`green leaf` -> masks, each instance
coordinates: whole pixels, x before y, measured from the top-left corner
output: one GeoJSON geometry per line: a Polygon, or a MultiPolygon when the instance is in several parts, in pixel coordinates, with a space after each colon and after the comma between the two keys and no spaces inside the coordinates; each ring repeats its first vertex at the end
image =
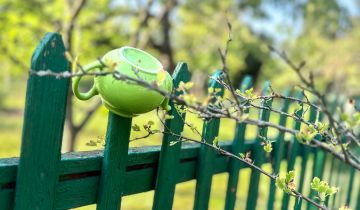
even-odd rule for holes
{"type": "Polygon", "coordinates": [[[326,194],[330,196],[336,193],[338,190],[336,187],[329,187],[327,191],[326,190],[326,194]]]}
{"type": "Polygon", "coordinates": [[[136,124],[135,124],[133,125],[132,126],[132,130],[135,131],[140,131],[140,126],[136,124]]]}
{"type": "Polygon", "coordinates": [[[285,183],[285,179],[283,178],[277,177],[275,183],[276,187],[282,190],[284,190],[286,185],[285,183]]]}
{"type": "Polygon", "coordinates": [[[218,149],[219,147],[218,141],[219,142],[218,136],[216,136],[213,141],[213,146],[217,147],[218,149]]]}
{"type": "Polygon", "coordinates": [[[295,171],[293,170],[291,171],[289,171],[286,175],[285,181],[287,184],[293,181],[295,177],[295,171]]]}
{"type": "Polygon", "coordinates": [[[269,142],[265,144],[263,148],[265,152],[269,153],[273,150],[272,146],[273,145],[269,142]]]}

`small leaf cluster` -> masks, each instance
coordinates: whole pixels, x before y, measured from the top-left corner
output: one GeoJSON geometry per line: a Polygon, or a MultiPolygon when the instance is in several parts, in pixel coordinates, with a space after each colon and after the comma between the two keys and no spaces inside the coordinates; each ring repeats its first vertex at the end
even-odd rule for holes
{"type": "Polygon", "coordinates": [[[285,177],[277,177],[275,181],[275,184],[278,189],[280,189],[289,194],[295,189],[295,185],[294,181],[295,175],[295,171],[293,170],[286,173],[285,177]]]}
{"type": "Polygon", "coordinates": [[[219,146],[219,140],[218,136],[216,136],[213,141],[213,146],[217,148],[221,148],[219,146]]]}
{"type": "Polygon", "coordinates": [[[132,131],[139,132],[143,129],[147,132],[151,134],[158,133],[162,132],[161,131],[157,129],[152,129],[152,126],[155,124],[154,121],[150,120],[145,124],[143,124],[142,129],[138,124],[135,124],[131,126],[132,130],[132,131]]]}
{"type": "Polygon", "coordinates": [[[330,196],[336,193],[338,190],[336,187],[332,186],[331,186],[325,181],[320,180],[320,178],[316,177],[314,177],[311,183],[311,189],[312,189],[318,193],[318,199],[323,202],[324,202],[327,196],[330,196]]]}
{"type": "Polygon", "coordinates": [[[315,137],[317,134],[323,135],[326,133],[329,128],[329,127],[328,123],[316,122],[315,125],[310,124],[304,129],[296,134],[296,138],[299,142],[307,144],[311,142],[315,137]]]}
{"type": "Polygon", "coordinates": [[[264,144],[263,148],[265,152],[270,153],[273,149],[272,145],[270,141],[268,141],[264,144]]]}
{"type": "Polygon", "coordinates": [[[296,138],[299,142],[307,144],[311,142],[314,137],[319,133],[313,125],[308,125],[304,130],[300,131],[296,134],[296,138]]]}
{"type": "Polygon", "coordinates": [[[87,145],[85,146],[96,146],[100,145],[104,146],[105,145],[105,141],[103,137],[99,136],[98,136],[96,140],[91,140],[85,144],[87,145]]]}
{"type": "Polygon", "coordinates": [[[243,92],[238,89],[234,92],[237,92],[235,93],[242,97],[248,100],[253,100],[257,98],[257,96],[254,92],[254,90],[255,89],[251,88],[249,89],[248,89],[243,92]]]}
{"type": "Polygon", "coordinates": [[[341,113],[340,116],[340,120],[346,124],[347,126],[348,127],[352,129],[355,128],[355,127],[360,125],[360,112],[357,112],[351,116],[349,114],[345,113],[341,113]]]}

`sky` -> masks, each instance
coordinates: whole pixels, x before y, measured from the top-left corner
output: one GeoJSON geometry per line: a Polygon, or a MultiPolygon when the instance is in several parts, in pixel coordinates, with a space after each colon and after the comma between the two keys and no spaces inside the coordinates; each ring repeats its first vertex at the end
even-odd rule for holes
{"type": "MultiPolygon", "coordinates": [[[[280,9],[279,5],[266,3],[262,6],[263,10],[270,16],[266,19],[254,19],[250,13],[245,13],[240,19],[250,26],[254,32],[259,33],[266,34],[273,38],[276,43],[280,43],[290,36],[296,36],[300,34],[302,27],[302,20],[289,17],[289,13],[283,11],[283,4],[280,9]]],[[[356,0],[337,0],[340,5],[347,9],[351,16],[360,16],[360,7],[356,0]]]]}

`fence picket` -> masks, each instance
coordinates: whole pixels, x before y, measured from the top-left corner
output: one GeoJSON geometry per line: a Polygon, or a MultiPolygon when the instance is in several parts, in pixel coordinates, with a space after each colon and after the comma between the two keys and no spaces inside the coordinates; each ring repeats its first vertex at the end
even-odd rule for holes
{"type": "MultiPolygon", "coordinates": [[[[239,176],[240,164],[238,161],[231,159],[229,165],[229,175],[226,194],[225,206],[225,210],[234,210],[235,206],[237,189],[239,176]]],[[[239,154],[244,144],[246,127],[246,123],[238,123],[236,127],[236,130],[235,137],[232,144],[231,151],[234,154],[239,154]]],[[[243,92],[251,87],[252,83],[251,78],[250,76],[246,76],[243,80],[240,89],[243,92]]],[[[249,109],[245,109],[244,112],[245,114],[249,113],[249,109]]]]}
{"type": "MultiPolygon", "coordinates": [[[[31,74],[28,80],[26,98],[23,133],[22,135],[21,154],[16,183],[16,187],[15,210],[22,210],[47,209],[53,209],[58,179],[58,169],[65,116],[66,100],[68,91],[69,79],[57,79],[53,77],[38,77],[31,74]]],[[[51,70],[55,72],[61,72],[66,71],[68,67],[68,63],[64,55],[65,50],[61,35],[54,33],[47,33],[34,52],[31,62],[31,67],[33,71],[46,70],[51,70]]]]}
{"type": "Polygon", "coordinates": [[[350,166],[349,179],[350,177],[349,182],[347,193],[346,196],[346,204],[349,205],[350,205],[351,197],[353,190],[353,184],[355,176],[356,170],[355,168],[351,167],[350,166]]]}
{"type": "MultiPolygon", "coordinates": [[[[297,155],[299,154],[300,146],[300,144],[294,135],[291,138],[291,148],[289,154],[290,155],[288,159],[287,167],[287,171],[290,171],[294,169],[295,164],[297,155]]],[[[282,210],[287,210],[289,205],[290,196],[288,194],[284,193],[282,203],[282,210]]],[[[300,130],[301,126],[301,122],[296,120],[294,123],[294,129],[296,130],[300,130]]],[[[297,110],[296,109],[294,114],[295,114],[298,116],[302,117],[304,110],[304,108],[297,110]]],[[[297,92],[295,97],[299,99],[301,99],[303,96],[302,92],[297,92]]]]}
{"type": "MultiPolygon", "coordinates": [[[[278,174],[280,169],[281,160],[283,160],[285,140],[284,142],[285,132],[283,131],[279,131],[279,133],[274,144],[274,160],[272,166],[273,170],[273,174],[278,174]]],[[[269,210],[273,210],[274,208],[274,204],[276,192],[276,188],[274,180],[270,182],[269,196],[267,205],[267,209],[269,210]]],[[[287,113],[290,105],[290,101],[288,100],[284,100],[283,103],[281,110],[282,112],[287,113]]],[[[280,115],[279,124],[281,126],[286,126],[287,118],[288,117],[284,115],[280,115]]],[[[285,96],[289,96],[290,92],[291,91],[285,91],[284,94],[285,96]]]]}
{"type": "MultiPolygon", "coordinates": [[[[181,147],[181,142],[171,146],[171,142],[176,140],[176,137],[166,134],[164,134],[160,153],[159,162],[155,187],[154,201],[153,206],[153,210],[163,210],[172,209],[173,202],[176,184],[177,183],[176,176],[173,175],[178,173],[179,158],[181,147]]],[[[166,126],[165,131],[168,129],[172,132],[176,134],[182,134],[184,124],[182,119],[185,119],[185,113],[180,116],[172,101],[169,102],[172,108],[167,114],[174,116],[174,118],[165,122],[166,126]]],[[[186,63],[178,63],[173,75],[174,90],[178,87],[180,82],[182,81],[186,83],[190,80],[191,76],[186,63]]],[[[176,92],[177,96],[179,94],[176,92]]]]}
{"type": "Polygon", "coordinates": [[[97,210],[118,210],[121,206],[121,199],[124,189],[124,182],[126,166],[128,154],[129,142],[129,138],[131,130],[131,118],[125,118],[109,112],[108,121],[108,126],[106,136],[106,143],[104,151],[104,155],[102,163],[102,167],[99,185],[99,189],[97,197],[97,210]]]}
{"type": "MultiPolygon", "coordinates": [[[[358,193],[356,201],[356,208],[354,209],[360,209],[360,185],[358,188],[358,193]]],[[[357,172],[358,174],[360,173],[358,172],[357,172]]]]}
{"type": "MultiPolygon", "coordinates": [[[[305,178],[307,162],[308,162],[308,157],[311,151],[311,148],[301,145],[302,152],[301,159],[300,176],[299,181],[298,190],[301,194],[303,191],[305,178]]],[[[313,107],[310,107],[310,114],[309,121],[310,123],[314,123],[316,119],[317,110],[313,107]]],[[[300,210],[302,207],[302,201],[301,199],[297,199],[295,202],[294,206],[294,210],[300,210]]]]}
{"type": "MultiPolygon", "coordinates": [[[[252,170],[251,171],[250,181],[247,202],[246,206],[246,210],[255,210],[257,202],[260,178],[260,173],[256,171],[252,170]]],[[[261,144],[262,140],[263,137],[267,138],[267,127],[259,127],[258,129],[258,133],[254,147],[253,153],[252,157],[255,164],[261,166],[265,160],[265,156],[264,151],[261,144]]],[[[260,111],[260,119],[263,121],[269,121],[270,114],[270,110],[264,110],[264,109],[260,111]]],[[[270,86],[270,82],[266,81],[263,87],[262,94],[265,95],[269,92],[270,86]]],[[[265,100],[262,102],[262,106],[269,107],[271,107],[272,103],[272,99],[268,99],[270,100],[265,100]]]]}
{"type": "MultiPolygon", "coordinates": [[[[214,150],[204,145],[200,146],[199,156],[197,164],[196,177],[196,184],[194,206],[193,210],[207,210],[209,202],[211,189],[212,177],[214,169],[213,166],[213,162],[216,154],[214,150]]],[[[217,138],[219,130],[220,120],[219,118],[213,118],[204,121],[203,129],[202,134],[203,138],[202,141],[212,144],[214,139],[217,138]]],[[[224,92],[223,86],[216,81],[217,80],[210,79],[208,87],[216,89],[220,88],[222,90],[215,95],[219,96],[223,96],[224,92]]],[[[222,72],[220,69],[213,74],[211,78],[221,78],[222,72]]]]}

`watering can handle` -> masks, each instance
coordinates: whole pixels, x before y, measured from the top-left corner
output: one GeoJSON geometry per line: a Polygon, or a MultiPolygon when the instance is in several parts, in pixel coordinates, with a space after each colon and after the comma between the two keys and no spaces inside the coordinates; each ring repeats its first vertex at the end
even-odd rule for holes
{"type": "MultiPolygon", "coordinates": [[[[79,91],[79,84],[82,77],[83,76],[77,76],[73,78],[72,83],[72,89],[74,94],[78,99],[83,100],[87,100],[94,96],[98,94],[98,91],[96,90],[95,83],[88,92],[83,93],[79,91]]],[[[103,67],[103,65],[98,61],[96,61],[88,65],[86,65],[83,69],[83,71],[88,72],[95,69],[103,67]]]]}

